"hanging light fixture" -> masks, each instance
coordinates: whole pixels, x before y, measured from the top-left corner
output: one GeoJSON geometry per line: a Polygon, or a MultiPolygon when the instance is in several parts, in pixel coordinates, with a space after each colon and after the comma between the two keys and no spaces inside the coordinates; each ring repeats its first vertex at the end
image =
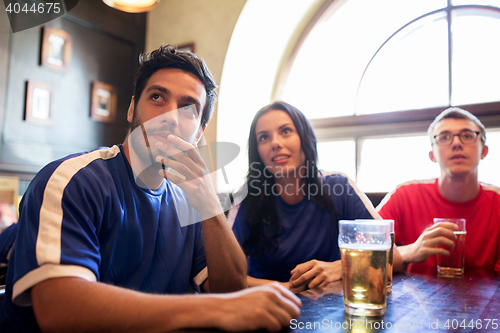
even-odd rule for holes
{"type": "Polygon", "coordinates": [[[153,9],[158,4],[159,0],[103,0],[104,3],[113,8],[123,11],[131,13],[136,13],[145,12],[153,9]]]}

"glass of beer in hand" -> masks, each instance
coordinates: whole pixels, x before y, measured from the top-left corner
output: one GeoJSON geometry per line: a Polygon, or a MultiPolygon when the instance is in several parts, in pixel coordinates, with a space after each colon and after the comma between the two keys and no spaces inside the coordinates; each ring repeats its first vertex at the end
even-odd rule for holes
{"type": "Polygon", "coordinates": [[[450,255],[449,256],[437,255],[437,266],[438,274],[442,276],[450,276],[450,277],[463,275],[464,271],[464,255],[466,232],[466,219],[436,218],[435,218],[434,223],[448,222],[456,224],[459,229],[454,231],[456,237],[454,249],[444,245],[439,245],[438,247],[444,248],[449,251],[450,255]]]}
{"type": "Polygon", "coordinates": [[[341,251],[342,275],[345,309],[348,314],[362,316],[380,316],[385,314],[387,301],[388,265],[389,254],[391,247],[391,239],[390,235],[391,227],[389,221],[379,220],[360,220],[352,221],[340,220],[339,225],[339,246],[341,251]]]}

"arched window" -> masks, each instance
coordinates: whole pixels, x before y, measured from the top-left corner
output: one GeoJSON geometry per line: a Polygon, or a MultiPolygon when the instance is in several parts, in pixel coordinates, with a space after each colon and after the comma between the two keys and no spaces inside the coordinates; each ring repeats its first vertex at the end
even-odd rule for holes
{"type": "Polygon", "coordinates": [[[282,99],[300,108],[312,122],[319,140],[320,167],[329,171],[338,170],[346,172],[364,191],[389,191],[401,182],[417,178],[428,178],[439,176],[439,168],[427,158],[430,145],[425,132],[431,121],[447,106],[460,106],[478,116],[488,128],[487,143],[490,147],[490,155],[480,164],[479,178],[488,182],[500,184],[500,177],[493,166],[500,156],[500,60],[500,1],[432,0],[403,1],[399,0],[374,1],[370,0],[331,0],[325,8],[306,28],[279,77],[273,99],[282,99]]]}

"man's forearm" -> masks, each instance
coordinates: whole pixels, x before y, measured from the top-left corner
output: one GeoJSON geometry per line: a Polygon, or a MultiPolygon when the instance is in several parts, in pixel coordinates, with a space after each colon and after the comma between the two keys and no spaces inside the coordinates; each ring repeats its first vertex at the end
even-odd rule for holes
{"type": "Polygon", "coordinates": [[[176,296],[154,295],[142,293],[97,282],[91,282],[78,278],[69,277],[50,279],[42,282],[33,287],[31,292],[34,312],[38,323],[42,331],[59,332],[80,332],[91,331],[114,332],[162,332],[186,328],[216,327],[214,314],[218,300],[214,298],[202,296],[176,296]],[[206,309],[213,309],[210,313],[206,309]]]}
{"type": "Polygon", "coordinates": [[[247,265],[245,256],[226,220],[223,214],[221,214],[203,221],[203,235],[206,259],[207,263],[210,289],[211,292],[227,292],[239,290],[247,287],[247,265]]]}

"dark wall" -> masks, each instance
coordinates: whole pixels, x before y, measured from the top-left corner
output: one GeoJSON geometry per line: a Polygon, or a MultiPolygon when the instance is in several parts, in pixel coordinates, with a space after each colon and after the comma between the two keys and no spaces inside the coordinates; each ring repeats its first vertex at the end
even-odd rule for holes
{"type": "Polygon", "coordinates": [[[127,130],[126,113],[133,91],[133,77],[137,68],[139,54],[144,51],[146,18],[146,14],[129,14],[115,10],[96,0],[80,0],[79,4],[67,14],[44,25],[63,30],[72,35],[72,56],[70,65],[66,73],[60,73],[40,66],[40,54],[42,25],[15,33],[11,32],[2,1],[0,8],[0,175],[15,175],[23,179],[29,179],[44,165],[53,160],[72,153],[123,142],[127,130]],[[40,126],[24,121],[24,114],[26,95],[26,83],[29,80],[45,82],[54,86],[56,107],[53,123],[49,126],[40,126]],[[115,86],[117,90],[117,115],[115,123],[109,124],[93,121],[90,116],[91,81],[101,81],[115,86]]]}

